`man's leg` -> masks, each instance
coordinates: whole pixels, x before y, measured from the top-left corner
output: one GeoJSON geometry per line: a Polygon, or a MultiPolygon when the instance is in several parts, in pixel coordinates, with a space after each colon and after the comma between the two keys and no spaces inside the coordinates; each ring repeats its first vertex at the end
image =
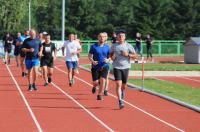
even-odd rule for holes
{"type": "Polygon", "coordinates": [[[72,86],[72,68],[69,68],[68,70],[68,74],[69,86],[72,86]]]}
{"type": "Polygon", "coordinates": [[[48,84],[48,75],[47,77],[48,71],[47,70],[47,66],[42,66],[43,72],[43,76],[44,82],[45,80],[44,86],[47,86],[48,84]]]}
{"type": "Polygon", "coordinates": [[[37,90],[36,83],[36,82],[38,75],[38,66],[34,66],[33,69],[33,74],[32,72],[33,80],[33,86],[34,90],[37,90]]]}
{"type": "Polygon", "coordinates": [[[24,62],[25,58],[26,57],[21,57],[20,55],[20,64],[22,72],[22,77],[25,77],[26,73],[26,70],[24,62]]]}
{"type": "Polygon", "coordinates": [[[16,55],[15,57],[17,68],[19,65],[19,55],[16,55]]]}
{"type": "Polygon", "coordinates": [[[100,84],[98,93],[97,98],[97,100],[102,100],[102,92],[105,86],[105,83],[106,79],[102,77],[100,77],[100,84]]]}
{"type": "Polygon", "coordinates": [[[4,58],[5,62],[3,63],[7,64],[8,62],[8,53],[6,49],[5,52],[4,58]]]}
{"type": "Polygon", "coordinates": [[[52,81],[53,69],[52,67],[48,67],[48,74],[47,72],[48,79],[48,83],[51,83],[52,81]]]}

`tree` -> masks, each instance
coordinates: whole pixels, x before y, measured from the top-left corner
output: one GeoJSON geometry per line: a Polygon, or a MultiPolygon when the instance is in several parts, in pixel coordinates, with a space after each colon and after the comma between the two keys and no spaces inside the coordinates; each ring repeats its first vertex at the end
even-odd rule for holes
{"type": "Polygon", "coordinates": [[[165,4],[159,0],[141,0],[143,1],[139,1],[134,7],[134,18],[133,24],[136,28],[137,32],[139,32],[143,34],[144,35],[148,34],[152,34],[156,39],[158,39],[162,38],[164,30],[165,24],[165,19],[162,14],[162,11],[163,7],[165,4]]]}

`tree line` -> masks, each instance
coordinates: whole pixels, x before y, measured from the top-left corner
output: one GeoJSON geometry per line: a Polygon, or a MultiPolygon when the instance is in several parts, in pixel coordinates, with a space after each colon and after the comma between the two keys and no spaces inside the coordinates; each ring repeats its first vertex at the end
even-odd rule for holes
{"type": "MultiPolygon", "coordinates": [[[[122,29],[126,30],[129,39],[134,39],[136,32],[140,32],[144,36],[147,34],[151,34],[156,39],[185,39],[191,36],[199,36],[200,34],[199,30],[200,26],[200,0],[65,0],[66,2],[65,9],[65,28],[66,36],[69,32],[73,32],[83,39],[96,39],[97,34],[100,32],[107,32],[110,36],[115,31],[122,29]]],[[[62,0],[31,0],[31,24],[38,32],[45,31],[49,32],[52,36],[53,39],[60,40],[62,27],[61,23],[62,19],[62,0]]],[[[28,29],[28,4],[30,0],[0,0],[0,33],[1,37],[5,32],[10,32],[15,35],[19,31],[23,32],[23,31],[28,29]]]]}

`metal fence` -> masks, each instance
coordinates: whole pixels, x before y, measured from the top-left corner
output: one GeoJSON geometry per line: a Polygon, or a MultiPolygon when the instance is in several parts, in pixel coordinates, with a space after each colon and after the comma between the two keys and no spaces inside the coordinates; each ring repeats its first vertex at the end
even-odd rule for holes
{"type": "MultiPolygon", "coordinates": [[[[179,56],[183,55],[183,44],[186,42],[183,40],[154,40],[153,45],[153,55],[156,56],[179,56]]],[[[83,40],[82,42],[82,46],[83,50],[82,52],[83,54],[87,54],[89,51],[91,44],[93,44],[98,41],[96,40],[83,40]]],[[[146,45],[144,41],[142,43],[141,53],[145,55],[146,53],[146,45]]],[[[0,56],[3,56],[4,54],[3,45],[2,40],[0,40],[0,56]]],[[[56,45],[57,49],[60,49],[62,46],[62,41],[53,41],[56,45]]],[[[126,41],[134,46],[135,46],[135,41],[129,40],[126,41]]],[[[58,51],[58,56],[62,56],[61,51],[62,50],[58,51]]],[[[108,41],[108,44],[111,45],[111,41],[108,41]]],[[[12,53],[13,55],[13,51],[12,49],[12,53]]]]}
{"type": "MultiPolygon", "coordinates": [[[[172,56],[176,55],[178,56],[183,55],[183,44],[186,42],[183,40],[154,40],[153,45],[153,54],[157,56],[172,56]]],[[[83,53],[88,53],[91,43],[92,44],[98,41],[90,40],[85,40],[81,42],[83,42],[82,49],[83,47],[83,53]]],[[[142,43],[141,52],[142,54],[146,54],[146,45],[144,41],[142,43]]],[[[135,46],[135,41],[129,40],[126,41],[131,44],[133,46],[135,46]]],[[[111,43],[109,40],[108,43],[109,44],[111,45],[111,43]]]]}

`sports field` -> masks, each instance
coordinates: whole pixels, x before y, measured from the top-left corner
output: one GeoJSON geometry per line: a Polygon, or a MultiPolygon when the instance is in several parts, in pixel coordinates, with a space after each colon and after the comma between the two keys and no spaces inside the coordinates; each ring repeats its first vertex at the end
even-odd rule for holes
{"type": "MultiPolygon", "coordinates": [[[[200,116],[198,112],[192,110],[161,98],[150,94],[129,88],[126,90],[125,109],[119,110],[115,93],[115,85],[113,81],[110,81],[109,92],[109,96],[105,97],[103,101],[97,101],[96,96],[91,93],[92,84],[90,72],[80,69],[80,74],[75,77],[75,84],[72,88],[68,86],[66,67],[64,62],[61,58],[56,61],[55,72],[53,78],[53,83],[48,87],[43,87],[43,79],[39,77],[38,84],[37,82],[39,90],[31,92],[27,91],[27,78],[22,78],[21,73],[18,67],[16,67],[13,60],[10,66],[4,65],[2,61],[0,63],[0,100],[0,127],[2,131],[57,131],[61,132],[72,131],[137,131],[181,131],[198,131],[200,128],[199,124],[200,120],[200,116]]],[[[88,64],[87,60],[82,59],[80,63],[83,64],[88,64]]]]}

